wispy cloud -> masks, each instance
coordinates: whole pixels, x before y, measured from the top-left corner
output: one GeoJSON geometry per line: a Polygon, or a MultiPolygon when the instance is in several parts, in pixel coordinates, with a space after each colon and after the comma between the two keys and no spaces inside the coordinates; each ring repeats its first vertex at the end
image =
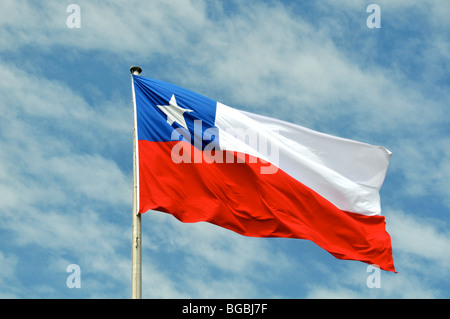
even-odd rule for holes
{"type": "MultiPolygon", "coordinates": [[[[120,110],[105,114],[101,107],[93,109],[77,94],[63,84],[34,75],[28,75],[22,70],[2,63],[3,75],[0,85],[0,93],[3,97],[0,107],[2,113],[0,133],[0,169],[1,175],[0,222],[2,230],[10,238],[1,245],[5,250],[5,272],[11,262],[19,265],[18,269],[34,262],[16,254],[21,251],[37,249],[43,255],[52,256],[43,264],[33,266],[36,272],[45,272],[46,264],[60,265],[58,256],[72,255],[66,260],[79,263],[95,273],[107,273],[110,278],[117,280],[124,278],[124,274],[117,276],[118,272],[106,270],[114,263],[115,269],[126,262],[127,256],[117,251],[127,243],[126,224],[119,226],[104,216],[109,213],[115,215],[128,207],[131,196],[129,170],[123,171],[105,149],[97,146],[108,135],[120,143],[122,133],[127,133],[120,124],[124,120],[120,110]],[[112,126],[109,121],[117,124],[112,126]]],[[[27,283],[13,274],[7,278],[17,280],[4,292],[6,296],[9,292],[24,297],[35,297],[36,289],[26,290],[27,285],[32,287],[39,276],[27,283]]],[[[53,273],[64,272],[66,265],[61,269],[50,267],[53,273]]],[[[57,292],[50,289],[43,295],[56,296],[57,292]]],[[[61,281],[60,286],[64,287],[66,281],[61,281]]],[[[123,218],[117,216],[112,220],[123,218]]]]}

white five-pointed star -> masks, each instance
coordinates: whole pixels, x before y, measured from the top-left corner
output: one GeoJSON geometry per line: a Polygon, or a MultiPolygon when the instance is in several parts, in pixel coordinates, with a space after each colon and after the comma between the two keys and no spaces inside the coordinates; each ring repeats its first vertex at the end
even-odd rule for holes
{"type": "Polygon", "coordinates": [[[173,94],[169,102],[169,105],[157,105],[157,106],[161,111],[167,115],[167,124],[168,122],[170,126],[171,125],[175,122],[176,122],[180,125],[186,129],[188,129],[184,117],[184,113],[187,112],[193,112],[193,110],[185,109],[178,106],[174,95],[173,94]]]}

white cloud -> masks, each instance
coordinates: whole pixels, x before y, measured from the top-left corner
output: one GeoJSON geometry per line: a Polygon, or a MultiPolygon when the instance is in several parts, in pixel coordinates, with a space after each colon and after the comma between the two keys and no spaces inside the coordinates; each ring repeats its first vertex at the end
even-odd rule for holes
{"type": "MultiPolygon", "coordinates": [[[[6,75],[0,82],[0,91],[5,98],[0,105],[2,113],[1,144],[3,150],[7,150],[0,155],[2,162],[3,187],[10,192],[15,188],[31,203],[35,201],[44,201],[55,202],[57,196],[61,200],[70,200],[70,196],[62,197],[64,192],[70,191],[72,196],[80,192],[89,197],[117,203],[127,203],[132,196],[127,188],[129,177],[122,172],[114,161],[94,152],[106,151],[100,147],[105,141],[106,136],[113,137],[120,144],[126,131],[124,123],[127,118],[123,116],[120,105],[108,105],[110,112],[105,112],[102,106],[93,109],[79,96],[65,86],[34,76],[28,76],[21,70],[10,71],[10,66],[2,64],[6,75]],[[90,155],[82,154],[89,148],[93,150],[94,154],[90,155]],[[58,181],[58,187],[51,186],[58,181]],[[53,196],[49,195],[49,190],[53,196]]],[[[5,200],[11,201],[15,194],[5,200]]],[[[131,128],[128,133],[131,141],[131,128]]]]}
{"type": "Polygon", "coordinates": [[[358,272],[353,269],[336,274],[331,273],[327,275],[328,281],[324,284],[316,284],[308,287],[307,298],[318,299],[385,299],[389,298],[400,299],[425,299],[442,298],[441,292],[438,289],[434,289],[427,283],[423,281],[421,276],[414,272],[404,272],[400,274],[390,275],[383,272],[380,273],[380,288],[369,288],[366,283],[369,276],[373,275],[373,272],[358,272]]]}
{"type": "Polygon", "coordinates": [[[7,255],[0,251],[0,263],[1,267],[0,278],[0,285],[2,288],[0,292],[0,298],[17,298],[20,292],[18,288],[14,284],[17,279],[15,274],[15,270],[17,263],[17,258],[12,255],[7,255]]]}
{"type": "Polygon", "coordinates": [[[110,204],[125,204],[129,203],[131,196],[130,181],[113,161],[104,158],[98,155],[71,155],[66,157],[58,157],[50,159],[47,164],[51,167],[51,171],[61,180],[57,184],[62,184],[66,187],[73,190],[71,194],[76,198],[81,195],[85,200],[89,200],[93,199],[110,204]]]}
{"type": "MultiPolygon", "coordinates": [[[[1,229],[9,233],[10,239],[3,246],[9,257],[5,261],[5,273],[12,272],[11,277],[17,280],[2,292],[4,296],[53,296],[65,288],[65,278],[55,287],[52,281],[59,272],[65,274],[65,267],[59,269],[61,256],[71,256],[88,273],[104,276],[106,281],[126,284],[129,276],[128,257],[121,252],[129,239],[127,229],[130,225],[116,222],[127,216],[126,208],[131,205],[131,180],[128,172],[123,172],[114,158],[109,157],[108,149],[99,147],[107,135],[120,146],[125,135],[131,140],[131,129],[126,129],[124,124],[127,120],[124,110],[123,105],[106,103],[111,112],[104,113],[105,102],[93,108],[80,96],[65,85],[31,74],[0,61],[5,76],[0,81],[0,93],[4,98],[0,103],[1,118],[0,137],[0,187],[1,229]],[[22,267],[32,267],[34,272],[39,273],[47,271],[46,282],[36,283],[41,277],[18,276],[17,270],[7,267],[9,261],[14,261],[22,267]],[[28,252],[35,250],[49,256],[45,263],[26,260],[28,252]]],[[[92,284],[87,279],[85,287],[91,287],[86,294],[93,296],[123,296],[123,292],[117,295],[105,293],[104,286],[92,284]]]]}
{"type": "MultiPolygon", "coordinates": [[[[428,129],[418,130],[418,134],[413,137],[408,137],[400,138],[392,141],[392,149],[394,152],[390,169],[394,175],[399,173],[405,178],[404,187],[397,190],[397,194],[403,196],[438,198],[443,205],[450,207],[450,202],[447,195],[450,193],[450,171],[449,167],[450,163],[449,156],[450,152],[448,136],[439,132],[439,128],[432,128],[431,122],[428,129]]],[[[436,216],[446,217],[445,212],[436,212],[436,216]]],[[[437,119],[435,124],[440,125],[437,119]]],[[[391,199],[395,200],[395,197],[391,199]]]]}
{"type": "MultiPolygon", "coordinates": [[[[298,271],[288,256],[276,250],[276,245],[267,240],[242,236],[225,229],[206,223],[185,224],[164,213],[150,211],[142,216],[143,228],[143,239],[144,255],[148,255],[153,262],[145,268],[146,277],[152,278],[154,272],[158,279],[163,274],[173,272],[171,280],[164,287],[170,291],[172,285],[177,288],[178,293],[172,296],[185,295],[196,298],[257,298],[261,296],[257,283],[267,282],[274,278],[280,278],[287,271],[298,271]],[[163,257],[173,261],[173,265],[167,265],[168,269],[163,270],[163,263],[153,255],[163,253],[163,257]],[[177,281],[176,285],[171,282],[177,281]],[[173,259],[167,256],[174,256],[173,259]]],[[[156,294],[152,289],[148,289],[146,293],[156,294]]]]}
{"type": "MultiPolygon", "coordinates": [[[[15,50],[26,45],[39,46],[40,50],[49,50],[53,47],[62,46],[88,50],[103,50],[127,54],[140,52],[137,56],[147,56],[156,53],[162,53],[170,50],[173,55],[182,46],[188,45],[193,31],[200,31],[205,18],[204,13],[204,4],[200,1],[157,1],[145,2],[133,0],[126,3],[117,2],[97,3],[82,0],[77,2],[81,10],[81,29],[71,29],[66,26],[66,19],[71,13],[65,12],[69,4],[53,0],[38,5],[25,0],[19,1],[6,1],[0,3],[0,24],[6,31],[0,42],[0,50],[5,51],[15,50]]],[[[184,54],[179,50],[178,55],[184,54]]]]}
{"type": "Polygon", "coordinates": [[[391,234],[394,260],[398,274],[380,271],[380,288],[369,288],[366,283],[367,279],[373,272],[367,272],[364,265],[349,265],[338,270],[332,269],[328,266],[322,266],[321,270],[324,274],[324,280],[307,283],[307,298],[347,298],[351,299],[366,298],[393,298],[402,299],[445,298],[449,291],[439,287],[448,285],[448,278],[450,258],[450,253],[448,245],[450,239],[446,224],[440,220],[427,217],[419,217],[415,214],[408,214],[399,210],[388,209],[386,214],[387,230],[391,234]]]}
{"type": "MultiPolygon", "coordinates": [[[[389,212],[389,219],[392,238],[395,249],[409,255],[413,255],[433,262],[431,268],[441,268],[447,270],[450,263],[450,248],[448,244],[450,241],[450,235],[446,230],[445,223],[439,222],[430,218],[422,217],[422,218],[399,211],[389,212]]],[[[418,259],[418,263],[422,264],[424,262],[418,259]]]]}

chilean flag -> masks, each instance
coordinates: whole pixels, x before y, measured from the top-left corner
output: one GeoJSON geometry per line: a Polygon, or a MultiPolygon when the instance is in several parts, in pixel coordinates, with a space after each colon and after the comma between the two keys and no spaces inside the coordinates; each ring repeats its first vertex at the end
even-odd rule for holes
{"type": "Polygon", "coordinates": [[[229,229],[245,236],[298,238],[312,241],[339,259],[357,260],[378,266],[382,269],[395,272],[390,236],[385,229],[385,218],[381,215],[379,191],[385,177],[391,155],[390,151],[384,148],[324,134],[287,122],[235,109],[183,88],[153,79],[132,75],[134,108],[137,145],[138,213],[154,210],[169,213],[182,222],[190,223],[204,221],[229,229]]]}

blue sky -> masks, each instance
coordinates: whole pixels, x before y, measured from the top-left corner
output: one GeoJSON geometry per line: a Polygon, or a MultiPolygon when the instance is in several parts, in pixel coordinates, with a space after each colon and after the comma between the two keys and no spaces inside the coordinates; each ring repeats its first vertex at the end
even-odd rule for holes
{"type": "Polygon", "coordinates": [[[0,298],[130,298],[131,258],[132,112],[129,67],[136,64],[143,68],[143,75],[182,86],[233,107],[290,121],[315,130],[386,147],[394,153],[381,193],[381,203],[391,237],[397,274],[381,272],[381,288],[368,288],[366,281],[370,274],[365,263],[336,259],[313,243],[305,240],[248,238],[206,223],[184,224],[163,213],[148,212],[142,216],[143,242],[143,298],[450,298],[450,201],[449,56],[449,27],[450,3],[445,0],[407,1],[190,1],[111,1],[94,4],[90,1],[46,1],[2,0],[0,4],[0,200],[0,298]],[[381,28],[368,29],[366,8],[373,2],[381,8],[381,28]],[[67,288],[67,265],[78,264],[81,271],[81,288],[67,288]],[[81,28],[68,28],[66,21],[70,14],[65,10],[73,2],[81,8],[81,28]]]}

